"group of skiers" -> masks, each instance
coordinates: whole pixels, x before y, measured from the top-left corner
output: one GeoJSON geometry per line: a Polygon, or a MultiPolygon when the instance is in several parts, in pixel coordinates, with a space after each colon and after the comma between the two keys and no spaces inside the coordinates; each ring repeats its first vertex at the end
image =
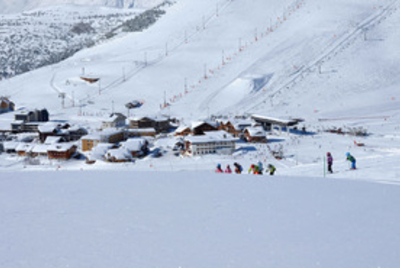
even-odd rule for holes
{"type": "MultiPolygon", "coordinates": [[[[263,165],[260,161],[256,164],[252,164],[249,169],[247,173],[252,174],[262,175],[263,173],[263,165]]],[[[327,151],[327,169],[329,173],[333,173],[333,168],[332,170],[333,162],[333,157],[331,153],[327,151]]],[[[350,170],[355,170],[356,168],[356,160],[354,156],[352,156],[348,151],[346,154],[346,160],[350,162],[351,164],[350,170]]],[[[216,169],[215,172],[218,173],[233,173],[233,172],[229,164],[226,167],[225,171],[222,169],[221,164],[218,164],[216,169]]],[[[274,165],[270,164],[269,163],[267,167],[264,171],[270,175],[274,175],[276,168],[274,165]]],[[[239,164],[236,162],[233,164],[234,168],[234,172],[237,174],[241,174],[243,171],[243,167],[239,164]]]]}
{"type": "MultiPolygon", "coordinates": [[[[262,175],[263,173],[263,164],[259,161],[257,165],[253,164],[250,167],[248,171],[249,174],[253,174],[262,175]]],[[[222,170],[221,164],[217,164],[217,167],[215,171],[217,173],[232,173],[232,170],[229,164],[226,167],[225,171],[222,170]]],[[[239,164],[236,162],[232,165],[234,165],[234,172],[237,174],[241,174],[243,171],[243,167],[239,164]]],[[[270,175],[274,175],[276,168],[272,164],[268,164],[268,167],[264,171],[270,175]]]]}
{"type": "MultiPolygon", "coordinates": [[[[348,151],[346,154],[346,161],[349,161],[351,164],[350,170],[355,170],[356,168],[356,160],[354,156],[352,156],[348,151]]],[[[333,157],[331,153],[329,152],[327,152],[327,169],[329,173],[333,173],[332,167],[333,163],[333,157]]]]}

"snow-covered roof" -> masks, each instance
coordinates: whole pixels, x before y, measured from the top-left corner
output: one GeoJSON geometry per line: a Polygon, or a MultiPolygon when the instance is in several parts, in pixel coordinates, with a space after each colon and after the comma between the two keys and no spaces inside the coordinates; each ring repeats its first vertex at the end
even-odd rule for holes
{"type": "Polygon", "coordinates": [[[94,160],[103,159],[108,150],[112,148],[114,145],[115,144],[107,143],[100,143],[87,153],[87,158],[90,160],[94,160]]]}
{"type": "Polygon", "coordinates": [[[48,144],[52,144],[59,143],[61,139],[61,137],[55,136],[48,136],[45,141],[44,143],[50,145],[48,144]]]}
{"type": "Polygon", "coordinates": [[[68,129],[69,132],[81,130],[85,130],[86,132],[86,129],[80,126],[76,125],[71,125],[68,129]]]}
{"type": "Polygon", "coordinates": [[[235,142],[239,139],[233,137],[232,135],[224,131],[210,131],[203,133],[206,135],[189,136],[185,137],[184,141],[188,141],[193,144],[198,143],[202,143],[221,142],[235,142]]]}
{"type": "Polygon", "coordinates": [[[39,136],[38,133],[19,133],[14,136],[16,136],[18,141],[31,141],[33,139],[38,137],[39,136]]]}
{"type": "Polygon", "coordinates": [[[141,128],[139,129],[128,129],[125,131],[132,133],[141,133],[152,132],[156,133],[155,129],[153,128],[141,128]]]}
{"type": "Polygon", "coordinates": [[[285,119],[281,119],[270,117],[259,115],[255,115],[255,114],[251,116],[254,120],[258,120],[267,122],[272,123],[286,125],[294,123],[294,121],[293,120],[285,119]]]}
{"type": "Polygon", "coordinates": [[[187,129],[191,130],[190,129],[190,127],[186,126],[180,126],[174,131],[177,133],[179,133],[185,131],[187,129]]]}
{"type": "Polygon", "coordinates": [[[14,121],[10,123],[12,124],[19,125],[24,123],[24,120],[12,120],[14,121]]]}
{"type": "Polygon", "coordinates": [[[89,140],[101,140],[108,137],[122,133],[122,131],[114,128],[109,128],[107,129],[102,130],[104,131],[95,132],[88,135],[83,136],[82,139],[89,140]]]}
{"type": "Polygon", "coordinates": [[[47,153],[48,147],[48,145],[42,144],[35,144],[31,150],[31,152],[36,153],[47,153]]]}
{"type": "Polygon", "coordinates": [[[146,140],[144,139],[136,138],[128,139],[128,140],[124,142],[121,142],[121,147],[125,148],[130,151],[140,151],[142,147],[146,142],[146,140]]]}
{"type": "Polygon", "coordinates": [[[31,151],[31,149],[35,146],[31,143],[20,143],[16,146],[15,150],[18,151],[23,151],[27,152],[31,151]]]}
{"type": "Polygon", "coordinates": [[[75,144],[71,143],[59,143],[57,144],[53,144],[48,146],[48,151],[67,152],[66,151],[70,150],[73,146],[77,146],[75,144]]]}
{"type": "Polygon", "coordinates": [[[154,116],[150,116],[134,117],[130,117],[129,120],[132,121],[138,121],[143,119],[147,119],[145,118],[158,122],[168,121],[169,119],[168,117],[161,115],[156,115],[154,116]]]}
{"type": "Polygon", "coordinates": [[[57,129],[58,124],[54,122],[47,122],[43,124],[41,124],[38,128],[38,130],[43,133],[47,133],[52,132],[56,129],[57,129]]]}
{"type": "Polygon", "coordinates": [[[266,133],[262,127],[248,127],[244,130],[247,131],[248,131],[249,135],[253,137],[265,137],[266,135],[266,133]]]}
{"type": "Polygon", "coordinates": [[[4,102],[8,104],[12,104],[14,103],[7,98],[5,97],[0,97],[0,101],[4,102]]]}
{"type": "Polygon", "coordinates": [[[204,124],[207,124],[213,127],[217,128],[217,124],[216,122],[202,121],[196,121],[191,123],[191,128],[192,130],[204,124]]]}
{"type": "Polygon", "coordinates": [[[131,153],[125,148],[121,147],[120,148],[114,149],[112,149],[108,150],[106,154],[107,158],[109,158],[113,157],[120,160],[127,160],[132,159],[131,153]]]}
{"type": "Polygon", "coordinates": [[[15,150],[20,143],[21,142],[15,141],[7,141],[3,143],[4,150],[15,150]]]}
{"type": "Polygon", "coordinates": [[[115,113],[113,114],[109,117],[101,121],[108,123],[115,122],[118,120],[125,120],[126,118],[125,116],[119,113],[115,113]]]}

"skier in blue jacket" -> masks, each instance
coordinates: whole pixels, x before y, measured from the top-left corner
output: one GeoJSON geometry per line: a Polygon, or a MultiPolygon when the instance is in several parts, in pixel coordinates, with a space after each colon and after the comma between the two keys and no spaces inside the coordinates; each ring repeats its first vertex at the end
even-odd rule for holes
{"type": "Polygon", "coordinates": [[[346,154],[346,160],[351,162],[351,170],[355,170],[356,168],[356,160],[348,151],[346,154]]]}

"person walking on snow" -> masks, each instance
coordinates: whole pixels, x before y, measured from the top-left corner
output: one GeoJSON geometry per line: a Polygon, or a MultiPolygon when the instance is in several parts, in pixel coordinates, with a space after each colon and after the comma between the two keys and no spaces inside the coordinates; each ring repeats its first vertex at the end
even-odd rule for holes
{"type": "Polygon", "coordinates": [[[356,169],[356,160],[348,151],[346,154],[346,160],[351,162],[351,168],[349,169],[354,170],[356,169]]]}
{"type": "Polygon", "coordinates": [[[216,169],[215,172],[218,173],[223,173],[223,171],[221,167],[221,164],[218,164],[216,169]]]}
{"type": "Polygon", "coordinates": [[[232,173],[232,171],[229,165],[227,165],[225,172],[226,173],[230,173],[228,174],[232,173]]]}
{"type": "Polygon", "coordinates": [[[268,169],[267,167],[266,172],[269,172],[269,176],[270,174],[271,176],[275,174],[274,173],[276,170],[275,166],[271,165],[273,164],[268,164],[268,169]]]}
{"type": "Polygon", "coordinates": [[[329,173],[333,173],[332,167],[333,163],[333,158],[330,152],[327,152],[327,163],[328,171],[329,173]]]}

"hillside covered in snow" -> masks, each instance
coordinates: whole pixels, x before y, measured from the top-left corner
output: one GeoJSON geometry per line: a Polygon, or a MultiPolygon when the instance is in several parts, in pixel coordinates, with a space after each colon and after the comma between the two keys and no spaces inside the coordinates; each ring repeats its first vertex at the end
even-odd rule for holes
{"type": "Polygon", "coordinates": [[[154,10],[159,1],[140,0],[130,1],[53,1],[61,5],[42,7],[51,1],[0,1],[0,9],[24,13],[2,15],[0,23],[0,69],[5,79],[0,80],[0,158],[0,268],[63,267],[91,268],[126,267],[182,267],[378,268],[397,268],[400,264],[399,202],[400,166],[400,54],[398,47],[400,40],[400,0],[176,0],[154,10]],[[216,128],[235,120],[244,125],[244,136],[234,137],[216,128]],[[241,174],[215,173],[216,166],[232,167],[238,162],[244,167],[241,174]],[[275,123],[268,129],[254,123],[255,118],[275,123]],[[333,173],[327,173],[327,155],[333,156],[333,173]],[[251,174],[253,165],[263,166],[264,174],[251,174]],[[270,163],[276,167],[273,177],[265,169],[270,163]],[[51,63],[54,55],[58,63],[42,66],[39,62],[51,63]],[[20,65],[22,71],[6,75],[20,65]]]}
{"type": "MultiPolygon", "coordinates": [[[[62,62],[14,77],[0,82],[0,94],[15,101],[17,108],[46,107],[54,121],[66,121],[87,127],[91,131],[98,129],[102,121],[113,112],[119,112],[129,117],[154,116],[161,114],[175,118],[183,125],[209,117],[224,119],[255,114],[283,118],[299,118],[303,120],[302,126],[312,134],[304,136],[275,137],[271,132],[271,140],[284,147],[286,159],[278,163],[289,175],[298,169],[310,175],[320,174],[323,158],[329,150],[341,160],[340,165],[345,166],[344,156],[347,151],[355,152],[361,163],[378,171],[386,170],[384,163],[390,163],[390,179],[396,179],[399,175],[395,164],[400,151],[399,126],[400,121],[398,84],[399,60],[400,55],[397,50],[400,34],[396,27],[399,22],[398,1],[359,0],[345,1],[287,0],[278,2],[261,0],[246,2],[227,0],[179,1],[165,8],[165,13],[151,27],[139,32],[120,34],[107,41],[80,51],[62,62]],[[331,129],[349,132],[359,128],[369,135],[361,137],[327,134],[331,129]],[[127,110],[125,105],[135,99],[143,104],[139,109],[127,110]],[[89,83],[82,80],[82,76],[98,79],[99,83],[89,83]],[[358,143],[368,145],[359,148],[358,143]]],[[[363,172],[336,176],[368,176],[368,169],[363,172]]],[[[249,150],[248,158],[242,161],[251,162],[253,151],[249,150]]],[[[208,161],[206,156],[200,161],[208,161]]]]}
{"type": "Polygon", "coordinates": [[[74,55],[77,51],[94,46],[126,32],[137,32],[146,29],[156,22],[159,17],[166,12],[160,8],[164,5],[160,5],[147,9],[120,9],[104,7],[90,6],[61,5],[28,11],[15,15],[3,15],[0,24],[0,44],[2,48],[0,52],[0,79],[9,78],[45,66],[57,63],[74,55]]]}
{"type": "Polygon", "coordinates": [[[0,3],[0,14],[14,13],[18,13],[38,8],[42,8],[57,5],[65,5],[72,4],[82,6],[91,6],[93,7],[100,6],[116,8],[150,8],[161,3],[164,0],[17,0],[13,1],[1,0],[0,3]]]}

